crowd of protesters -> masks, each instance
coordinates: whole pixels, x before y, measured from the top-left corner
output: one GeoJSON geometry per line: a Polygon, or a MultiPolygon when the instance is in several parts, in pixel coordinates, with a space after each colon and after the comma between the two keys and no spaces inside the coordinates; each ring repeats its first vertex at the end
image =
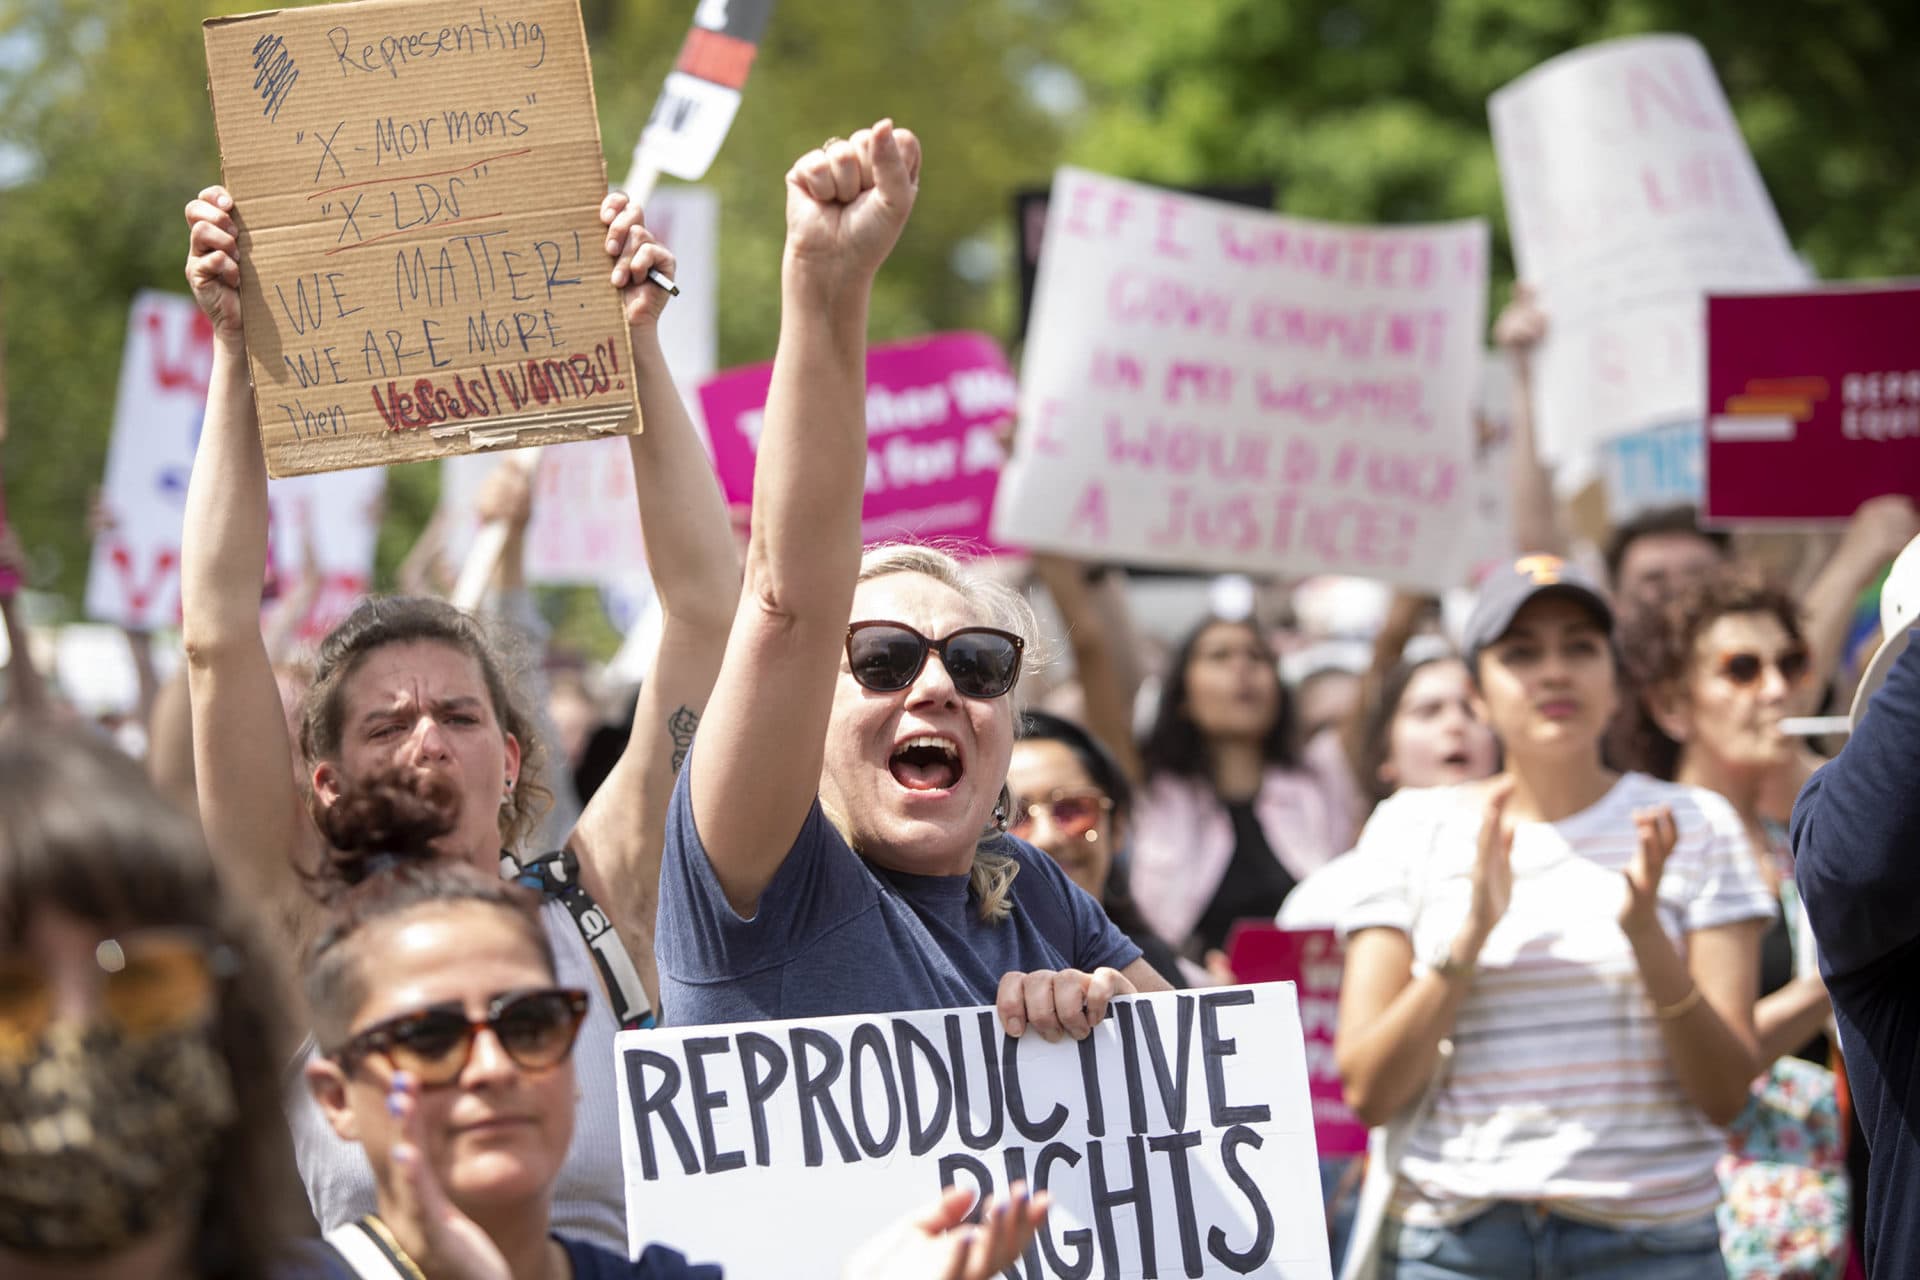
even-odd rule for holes
{"type": "MultiPolygon", "coordinates": [[[[1430,599],[1397,595],[1362,637],[1372,661],[1290,684],[1284,659],[1322,638],[1260,608],[1199,616],[1162,661],[1137,634],[1124,570],[1035,555],[1028,581],[930,546],[861,546],[867,310],[872,282],[907,225],[919,183],[919,142],[885,121],[809,152],[787,174],[780,330],[744,553],[656,336],[675,262],[621,195],[602,206],[611,283],[623,299],[647,431],[629,438],[641,522],[665,626],[632,706],[608,715],[577,679],[521,671],[509,652],[538,645],[542,626],[511,574],[485,622],[427,594],[367,598],[303,660],[261,629],[268,480],[247,372],[234,200],[210,186],[188,204],[190,284],[215,333],[210,394],[187,502],[181,573],[183,663],[139,717],[146,771],[61,711],[9,596],[0,606],[12,645],[0,734],[0,1267],[6,1276],[426,1276],[438,1280],[710,1275],[656,1222],[631,1262],[612,1041],[619,1030],[993,1004],[1008,1035],[1085,1039],[1120,996],[1239,980],[1232,942],[1245,925],[1338,929],[1346,945],[1336,1059],[1351,1110],[1375,1131],[1368,1157],[1326,1170],[1333,1255],[1355,1277],[1907,1276],[1920,1270],[1914,1059],[1920,652],[1903,650],[1920,598],[1920,550],[1886,579],[1876,650],[1855,633],[1856,603],[1920,531],[1911,500],[1869,502],[1824,558],[1759,554],[1672,509],[1621,525],[1604,549],[1574,542],[1521,454],[1512,556],[1485,574],[1455,635],[1430,599]],[[1749,1175],[1780,1153],[1778,1099],[1798,1097],[1805,1195],[1749,1175]],[[1851,704],[1856,733],[1808,742],[1782,721],[1851,704]]],[[[1048,1205],[1018,1186],[989,1208],[953,1192],[907,1223],[866,1222],[852,1275],[988,1277],[1024,1252],[1048,1205]]],[[[1495,329],[1522,383],[1547,321],[1522,291],[1495,329]]],[[[524,528],[528,486],[504,466],[486,504],[524,528]]]]}

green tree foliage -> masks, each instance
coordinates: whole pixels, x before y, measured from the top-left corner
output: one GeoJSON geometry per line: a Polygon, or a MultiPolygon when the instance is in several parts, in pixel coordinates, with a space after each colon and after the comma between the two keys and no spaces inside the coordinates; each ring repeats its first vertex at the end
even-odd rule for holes
{"type": "MultiPolygon", "coordinates": [[[[200,18],[264,7],[249,0],[0,0],[0,161],[24,161],[25,179],[0,189],[0,275],[9,296],[8,371],[12,433],[4,448],[9,515],[42,558],[47,585],[77,606],[86,571],[86,497],[102,476],[129,300],[140,287],[185,291],[183,203],[220,172],[205,79],[200,18]]],[[[881,280],[873,313],[877,338],[966,325],[1006,331],[1012,298],[1006,279],[980,280],[955,271],[956,251],[984,237],[1008,238],[1010,191],[1049,173],[1057,155],[1057,129],[1022,89],[1024,75],[1048,43],[1049,11],[1028,1],[780,0],[727,145],[707,180],[722,198],[721,359],[724,365],[771,358],[777,325],[779,252],[784,226],[784,171],[797,155],[827,138],[890,114],[923,137],[929,167],[913,229],[881,280]]],[[[624,179],[631,147],[688,27],[695,0],[582,0],[611,179],[624,179]]],[[[438,491],[432,465],[395,468],[379,563],[383,583],[425,522],[438,491]]]]}
{"type": "Polygon", "coordinates": [[[1912,71],[1920,39],[1920,6],[1865,0],[1773,0],[1732,6],[1699,0],[1429,0],[1079,0],[1074,26],[1061,45],[1088,89],[1089,111],[1069,147],[1070,159],[1090,167],[1169,184],[1270,177],[1286,212],[1333,219],[1413,221],[1481,214],[1494,217],[1505,262],[1504,214],[1484,107],[1489,94],[1542,61],[1580,45],[1639,32],[1682,32],[1700,39],[1716,66],[1792,240],[1827,279],[1909,274],[1920,268],[1919,80],[1912,71]]]}

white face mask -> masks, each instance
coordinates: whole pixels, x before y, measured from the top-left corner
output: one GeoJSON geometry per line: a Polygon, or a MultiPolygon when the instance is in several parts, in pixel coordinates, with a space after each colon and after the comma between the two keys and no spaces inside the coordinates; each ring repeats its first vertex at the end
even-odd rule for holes
{"type": "Polygon", "coordinates": [[[202,1028],[136,1038],[112,1026],[54,1024],[23,1060],[0,1055],[0,1247],[49,1258],[95,1259],[126,1248],[160,1227],[197,1213],[208,1182],[212,1152],[238,1114],[230,1074],[202,1028]]]}

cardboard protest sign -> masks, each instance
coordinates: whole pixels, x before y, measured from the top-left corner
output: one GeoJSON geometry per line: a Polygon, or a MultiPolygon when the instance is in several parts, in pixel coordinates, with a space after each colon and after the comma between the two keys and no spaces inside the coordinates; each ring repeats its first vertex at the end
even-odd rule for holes
{"type": "Polygon", "coordinates": [[[1471,502],[1472,414],[1486,298],[1486,226],[1478,221],[1415,227],[1344,226],[1265,214],[1066,168],[1057,176],[1021,388],[1021,433],[996,501],[992,529],[996,539],[1094,559],[1214,571],[1348,573],[1437,590],[1462,581],[1466,551],[1460,531],[1471,502]]]}
{"type": "MultiPolygon", "coordinates": [[[[88,618],[138,629],[172,626],[179,620],[178,578],[180,542],[187,486],[202,425],[212,358],[212,328],[191,298],[143,290],[132,302],[101,499],[105,525],[93,542],[84,606],[88,618]]],[[[370,586],[385,472],[375,470],[270,482],[269,579],[291,584],[312,564],[322,577],[321,594],[299,629],[311,639],[339,619],[370,586]]]]}
{"type": "MultiPolygon", "coordinates": [[[[535,474],[534,509],[526,536],[525,571],[530,581],[554,584],[589,583],[623,589],[646,570],[628,443],[624,438],[572,443],[544,451],[535,474]]],[[[675,253],[680,295],[672,299],[658,324],[661,346],[683,399],[697,415],[698,388],[717,364],[718,194],[704,188],[674,187],[655,191],[645,204],[646,225],[675,253]]],[[[481,525],[472,505],[487,472],[501,461],[496,455],[476,454],[446,459],[442,464],[440,509],[447,523],[444,553],[453,565],[463,562],[481,525]]]]}
{"type": "Polygon", "coordinates": [[[1244,983],[1288,982],[1295,985],[1304,1036],[1306,1066],[1319,1154],[1322,1158],[1360,1154],[1367,1146],[1367,1128],[1345,1103],[1343,1087],[1333,1054],[1345,950],[1334,929],[1282,929],[1266,921],[1239,921],[1232,927],[1225,947],[1233,974],[1244,983]]]}
{"type": "Polygon", "coordinates": [[[1108,1275],[1329,1277],[1330,1267],[1293,988],[1279,984],[1119,999],[1085,1042],[1005,1038],[993,1008],[951,1010],[623,1033],[615,1042],[630,1235],[636,1251],[667,1223],[672,1245],[693,1258],[724,1263],[728,1274],[834,1278],[857,1246],[890,1222],[930,1204],[948,1184],[1001,1195],[1016,1180],[1051,1194],[1050,1218],[1014,1273],[1027,1280],[1108,1275]],[[756,1205],[756,1229],[741,1231],[735,1208],[756,1205]]]}
{"type": "MultiPolygon", "coordinates": [[[[868,458],[862,532],[863,541],[953,539],[983,551],[996,550],[987,525],[1004,457],[995,429],[1015,408],[1015,384],[1003,353],[991,339],[976,333],[955,333],[870,348],[867,369],[868,458]]],[[[703,385],[700,393],[717,467],[729,503],[750,504],[754,462],[773,366],[767,364],[729,371],[703,385]]]]}
{"type": "Polygon", "coordinates": [[[1715,296],[1708,301],[1708,402],[1704,519],[1721,523],[1844,521],[1865,500],[1885,494],[1920,495],[1920,287],[1866,287],[1862,285],[1767,296],[1715,296]]]}
{"type": "Polygon", "coordinates": [[[1532,284],[1552,326],[1535,357],[1535,409],[1541,456],[1556,464],[1592,448],[1608,437],[1663,423],[1702,418],[1704,296],[1708,291],[1792,287],[1805,280],[1704,49],[1689,37],[1662,35],[1617,40],[1570,52],[1543,64],[1492,95],[1489,112],[1519,275],[1532,284]]]}
{"type": "Polygon", "coordinates": [[[633,155],[634,173],[663,172],[688,181],[697,181],[705,175],[729,131],[774,0],[699,0],[692,25],[652,110],[633,155]]]}
{"type": "Polygon", "coordinates": [[[207,21],[204,32],[215,119],[239,232],[243,313],[269,471],[278,476],[445,456],[478,448],[542,444],[637,428],[628,348],[617,294],[608,283],[598,208],[607,185],[578,0],[517,0],[505,9],[475,8],[464,0],[363,0],[207,21]]]}
{"type": "MultiPolygon", "coordinates": [[[[1051,196],[1051,187],[1018,190],[1014,194],[1016,264],[1020,291],[1020,301],[1015,330],[1016,340],[1024,339],[1029,327],[1051,196]]],[[[1210,184],[1182,189],[1185,193],[1264,210],[1272,210],[1277,192],[1272,182],[1233,184],[1210,184]]]]}
{"type": "Polygon", "coordinates": [[[1608,520],[1617,525],[1650,510],[1702,503],[1703,488],[1704,444],[1702,425],[1698,420],[1661,426],[1613,438],[1603,446],[1603,473],[1608,520]]]}

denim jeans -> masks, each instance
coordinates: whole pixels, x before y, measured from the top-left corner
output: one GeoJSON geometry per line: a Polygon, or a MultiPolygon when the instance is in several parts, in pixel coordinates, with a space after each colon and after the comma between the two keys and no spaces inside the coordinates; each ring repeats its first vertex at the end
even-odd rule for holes
{"type": "Polygon", "coordinates": [[[1341,1271],[1358,1204],[1361,1170],[1356,1166],[1362,1157],[1355,1155],[1331,1157],[1322,1156],[1319,1161],[1320,1181],[1329,1232],[1329,1245],[1333,1275],[1338,1276],[1341,1271]]]}
{"type": "Polygon", "coordinates": [[[1726,1280],[1716,1219],[1710,1214],[1694,1221],[1654,1227],[1609,1228],[1564,1218],[1536,1205],[1504,1202],[1452,1227],[1424,1227],[1387,1222],[1382,1232],[1379,1280],[1726,1280]]]}

